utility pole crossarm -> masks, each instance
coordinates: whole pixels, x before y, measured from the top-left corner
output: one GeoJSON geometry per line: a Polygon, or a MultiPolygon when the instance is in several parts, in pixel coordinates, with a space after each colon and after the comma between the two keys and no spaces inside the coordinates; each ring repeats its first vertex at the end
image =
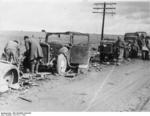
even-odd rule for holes
{"type": "Polygon", "coordinates": [[[108,5],[116,5],[118,3],[105,3],[108,5]]]}
{"type": "MultiPolygon", "coordinates": [[[[107,14],[117,14],[114,12],[104,12],[107,14]]],[[[102,12],[91,12],[94,13],[104,13],[102,12]]]]}
{"type": "MultiPolygon", "coordinates": [[[[95,7],[92,9],[97,9],[95,10],[101,9],[105,9],[101,7],[95,7]]],[[[106,7],[108,8],[104,8],[107,9],[117,9],[114,7],[106,7]]]]}
{"type": "MultiPolygon", "coordinates": [[[[105,3],[107,5],[116,5],[116,3],[105,3]]],[[[103,5],[104,3],[94,3],[94,5],[103,5]]]]}
{"type": "Polygon", "coordinates": [[[91,13],[103,14],[102,25],[101,38],[102,41],[104,37],[104,26],[105,22],[104,24],[105,20],[105,15],[107,14],[111,14],[112,15],[117,13],[113,12],[114,9],[117,9],[112,5],[116,5],[116,3],[111,2],[109,3],[106,2],[102,3],[94,3],[95,7],[93,7],[93,9],[96,10],[91,13]]]}

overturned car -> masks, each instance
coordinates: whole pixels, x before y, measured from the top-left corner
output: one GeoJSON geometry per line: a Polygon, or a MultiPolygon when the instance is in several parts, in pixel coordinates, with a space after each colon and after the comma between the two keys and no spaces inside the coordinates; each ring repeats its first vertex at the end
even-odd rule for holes
{"type": "Polygon", "coordinates": [[[88,69],[90,58],[90,51],[89,38],[89,34],[87,34],[76,32],[67,32],[61,33],[61,32],[59,33],[47,33],[46,36],[45,41],[41,43],[41,45],[43,52],[44,56],[41,62],[40,67],[41,71],[44,67],[44,69],[53,70],[51,69],[56,70],[59,75],[65,75],[68,70],[71,69],[76,69],[78,70],[83,68],[84,69],[88,69]]]}
{"type": "Polygon", "coordinates": [[[12,85],[13,84],[14,84],[18,83],[19,77],[19,72],[18,68],[14,65],[13,65],[10,63],[6,61],[2,60],[0,60],[0,92],[3,92],[9,89],[7,88],[12,85]]]}

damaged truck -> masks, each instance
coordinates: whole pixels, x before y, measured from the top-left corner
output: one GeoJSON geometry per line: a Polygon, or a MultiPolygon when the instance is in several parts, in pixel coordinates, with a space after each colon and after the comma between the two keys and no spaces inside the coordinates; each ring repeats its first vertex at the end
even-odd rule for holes
{"type": "Polygon", "coordinates": [[[76,32],[57,32],[55,33],[46,33],[46,36],[44,42],[41,42],[41,46],[43,51],[44,56],[41,62],[39,71],[40,70],[45,69],[45,68],[49,70],[56,70],[56,72],[60,75],[66,75],[67,71],[68,71],[71,69],[76,69],[77,71],[77,73],[83,69],[84,71],[88,69],[89,65],[90,57],[90,49],[89,38],[89,34],[76,32]]]}

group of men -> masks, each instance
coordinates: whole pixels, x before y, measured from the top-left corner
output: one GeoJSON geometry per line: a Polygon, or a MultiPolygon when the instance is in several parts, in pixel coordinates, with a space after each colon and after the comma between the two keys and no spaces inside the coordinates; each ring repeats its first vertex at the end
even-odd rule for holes
{"type": "MultiPolygon", "coordinates": [[[[37,73],[38,73],[39,65],[40,61],[43,57],[43,53],[42,49],[40,45],[40,42],[32,36],[33,37],[25,36],[24,37],[24,41],[25,49],[26,49],[24,54],[22,55],[25,56],[24,65],[28,71],[25,72],[29,72],[29,71],[34,74],[37,73]]],[[[20,52],[19,41],[15,40],[11,40],[13,41],[8,41],[8,42],[5,47],[4,50],[6,58],[6,60],[10,62],[15,65],[20,65],[18,64],[19,62],[20,52]]],[[[133,45],[134,47],[137,46],[141,51],[142,55],[142,59],[149,59],[150,43],[150,39],[147,38],[143,36],[141,36],[141,39],[134,43],[136,45],[133,45]]],[[[123,41],[122,40],[119,36],[117,42],[116,40],[116,45],[118,49],[119,54],[118,59],[118,64],[123,61],[124,58],[128,58],[129,54],[129,48],[127,51],[127,47],[129,47],[129,45],[126,45],[127,43],[123,41]]],[[[130,45],[130,49],[131,47],[132,45],[130,45]]]]}
{"type": "Polygon", "coordinates": [[[130,57],[134,57],[135,56],[130,56],[129,53],[133,53],[130,51],[133,50],[133,51],[138,48],[139,51],[140,49],[141,53],[141,58],[144,60],[149,60],[150,44],[150,38],[147,37],[149,36],[145,37],[142,35],[141,34],[141,38],[140,36],[137,41],[131,44],[132,43],[127,43],[123,41],[119,36],[117,42],[116,40],[116,45],[119,49],[117,50],[119,50],[118,63],[122,61],[123,61],[124,57],[125,59],[130,57]]]}
{"type": "MultiPolygon", "coordinates": [[[[41,47],[39,41],[38,41],[32,36],[33,37],[25,36],[24,37],[24,41],[25,49],[26,49],[24,54],[22,55],[25,56],[26,60],[25,61],[27,62],[24,62],[26,66],[27,64],[29,65],[27,70],[31,70],[29,71],[34,74],[38,73],[38,70],[40,61],[43,57],[43,52],[41,47]]],[[[15,65],[18,65],[19,61],[18,60],[20,56],[21,58],[20,51],[19,42],[16,40],[11,40],[13,41],[8,41],[8,42],[5,47],[4,50],[6,58],[6,60],[10,62],[15,65]]]]}

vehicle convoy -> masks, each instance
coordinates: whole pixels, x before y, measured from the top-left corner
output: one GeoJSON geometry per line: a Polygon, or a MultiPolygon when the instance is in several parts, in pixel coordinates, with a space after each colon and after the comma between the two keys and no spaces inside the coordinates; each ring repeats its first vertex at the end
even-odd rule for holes
{"type": "Polygon", "coordinates": [[[90,58],[90,51],[89,38],[89,34],[87,34],[76,32],[62,32],[58,33],[47,33],[46,35],[45,42],[42,42],[41,45],[43,51],[44,57],[39,67],[42,69],[43,68],[49,69],[49,70],[53,69],[56,70],[59,75],[65,75],[68,70],[71,69],[76,69],[78,70],[82,68],[87,69],[88,69],[90,58]]]}
{"type": "Polygon", "coordinates": [[[125,33],[124,37],[124,41],[125,41],[127,46],[131,46],[129,47],[131,48],[129,52],[129,57],[134,58],[138,57],[138,53],[142,52],[141,51],[141,48],[142,44],[137,33],[125,33]]]}
{"type": "Polygon", "coordinates": [[[105,39],[101,40],[99,48],[100,56],[100,61],[102,62],[109,61],[113,61],[115,58],[116,60],[119,54],[118,50],[116,46],[116,42],[117,40],[116,39],[108,38],[103,38],[105,39]]]}

